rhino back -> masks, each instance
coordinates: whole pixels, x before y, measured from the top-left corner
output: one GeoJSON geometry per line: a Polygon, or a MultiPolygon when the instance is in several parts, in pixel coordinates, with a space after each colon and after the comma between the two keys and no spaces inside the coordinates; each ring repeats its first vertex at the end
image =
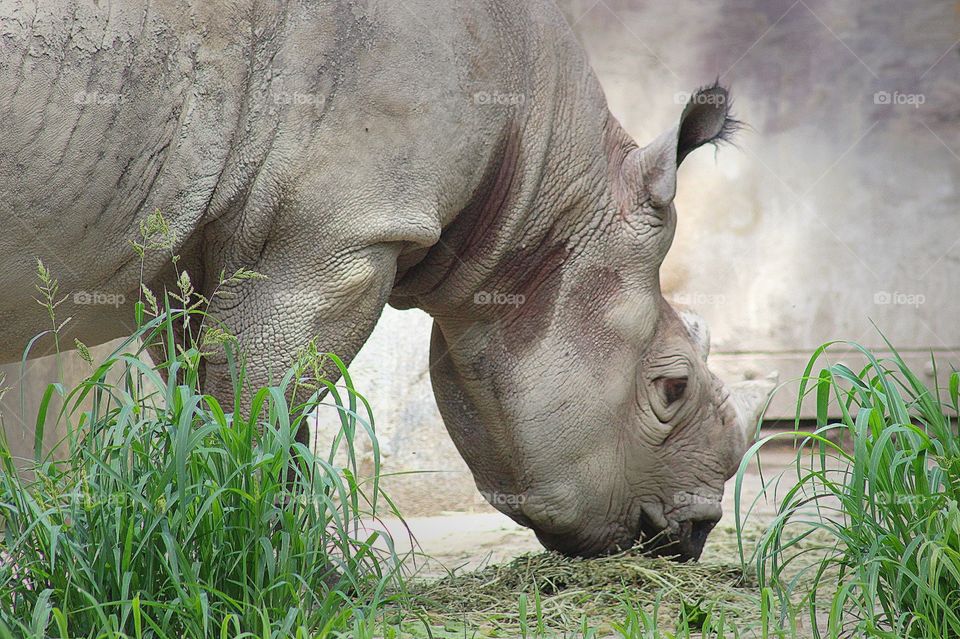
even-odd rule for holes
{"type": "MultiPolygon", "coordinates": [[[[0,0],[0,221],[0,318],[6,343],[22,347],[22,338],[39,330],[33,295],[35,258],[40,257],[60,280],[64,293],[98,290],[115,295],[131,294],[130,267],[134,258],[129,243],[139,235],[139,223],[155,208],[163,208],[182,238],[187,238],[198,221],[222,171],[237,118],[249,37],[242,28],[243,17],[226,17],[205,3],[135,0],[107,3],[83,0],[73,2],[0,0]]],[[[110,321],[111,314],[130,318],[129,309],[108,305],[95,309],[68,309],[64,314],[95,317],[91,341],[102,341],[123,328],[110,321]]]]}
{"type": "MultiPolygon", "coordinates": [[[[582,61],[552,2],[409,0],[403,3],[341,0],[312,3],[268,3],[141,0],[24,3],[0,0],[0,247],[0,346],[17,350],[42,324],[42,310],[32,305],[34,256],[42,257],[61,280],[64,292],[93,290],[136,295],[140,264],[129,246],[145,216],[159,207],[171,222],[181,243],[174,250],[206,256],[229,256],[242,263],[247,252],[255,256],[267,235],[278,241],[309,233],[323,250],[406,236],[402,228],[449,227],[469,203],[483,197],[484,178],[501,159],[505,130],[524,137],[522,171],[530,185],[542,181],[546,152],[585,127],[550,120],[574,96],[557,89],[571,79],[562,72],[574,54],[573,79],[583,81],[582,61]],[[294,211],[278,221],[276,212],[292,201],[294,211]]],[[[95,344],[128,330],[128,308],[72,308],[82,338],[95,344]]],[[[148,265],[147,280],[161,271],[158,263],[148,265]]],[[[406,268],[423,255],[401,256],[406,268]]],[[[0,352],[8,360],[19,352],[0,352]]],[[[204,270],[219,273],[219,263],[204,270]]]]}

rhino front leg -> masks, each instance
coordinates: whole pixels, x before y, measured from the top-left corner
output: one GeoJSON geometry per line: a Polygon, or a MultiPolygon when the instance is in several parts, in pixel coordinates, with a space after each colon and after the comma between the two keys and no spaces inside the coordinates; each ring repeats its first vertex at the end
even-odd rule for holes
{"type": "MultiPolygon", "coordinates": [[[[289,243],[267,243],[257,263],[245,265],[266,277],[233,283],[213,298],[209,313],[215,322],[221,322],[238,340],[239,348],[246,360],[247,383],[251,389],[278,382],[299,353],[312,339],[316,339],[319,350],[333,352],[349,364],[370,334],[382,311],[393,284],[399,245],[385,243],[324,255],[292,250],[289,243]]],[[[225,355],[221,350],[207,359],[204,380],[204,391],[232,404],[233,390],[225,355]]],[[[339,378],[337,368],[330,361],[322,371],[328,380],[339,378]]],[[[309,433],[303,428],[297,435],[298,442],[308,443],[309,433]]]]}

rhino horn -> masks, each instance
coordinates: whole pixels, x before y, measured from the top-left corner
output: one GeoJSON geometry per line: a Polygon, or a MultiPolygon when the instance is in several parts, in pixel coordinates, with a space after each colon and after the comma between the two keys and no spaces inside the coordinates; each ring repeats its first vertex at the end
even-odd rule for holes
{"type": "Polygon", "coordinates": [[[710,336],[709,327],[705,319],[699,315],[689,310],[684,309],[677,311],[687,331],[697,348],[698,352],[703,360],[707,361],[709,354],[711,341],[710,336]]]}

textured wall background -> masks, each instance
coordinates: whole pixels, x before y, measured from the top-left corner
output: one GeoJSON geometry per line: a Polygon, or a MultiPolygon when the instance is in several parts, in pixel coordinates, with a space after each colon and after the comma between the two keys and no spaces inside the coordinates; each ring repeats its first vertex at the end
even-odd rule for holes
{"type": "MultiPolygon", "coordinates": [[[[662,274],[665,294],[693,306],[710,321],[714,345],[713,367],[729,380],[779,368],[784,380],[800,375],[809,353],[823,341],[843,337],[879,348],[884,345],[871,320],[923,371],[933,348],[947,370],[960,359],[957,287],[960,277],[960,214],[957,187],[960,170],[960,3],[935,1],[729,0],[714,3],[619,0],[574,0],[563,4],[601,79],[613,111],[641,144],[675,121],[677,95],[716,78],[732,87],[737,115],[750,126],[737,137],[738,148],[693,154],[680,170],[678,199],[679,229],[662,274]]],[[[794,415],[790,392],[781,395],[773,408],[776,416],[794,415]]]]}
{"type": "MultiPolygon", "coordinates": [[[[665,293],[676,302],[693,307],[710,321],[714,346],[711,366],[731,382],[779,368],[783,380],[798,377],[811,350],[828,339],[848,338],[879,348],[883,344],[871,320],[923,370],[933,349],[943,370],[960,364],[960,193],[960,3],[938,1],[734,0],[706,3],[689,0],[566,0],[561,5],[597,71],[615,115],[642,145],[676,123],[686,92],[717,79],[732,87],[737,115],[748,124],[733,147],[701,151],[689,157],[680,170],[677,237],[662,274],[665,293]]],[[[352,367],[355,383],[373,405],[385,454],[384,471],[403,474],[387,480],[405,513],[414,514],[454,509],[485,509],[467,469],[447,436],[433,402],[428,369],[429,318],[418,312],[388,310],[352,367]]],[[[33,439],[32,424],[19,421],[16,389],[4,398],[5,429],[15,448],[28,455],[33,439]]],[[[24,381],[28,384],[26,415],[34,415],[40,394],[34,389],[56,375],[50,359],[31,364],[24,381]]],[[[793,388],[787,388],[774,406],[774,415],[793,416],[793,388]]],[[[67,359],[68,377],[86,366],[67,359]]],[[[9,381],[19,377],[16,367],[6,366],[9,381]]]]}

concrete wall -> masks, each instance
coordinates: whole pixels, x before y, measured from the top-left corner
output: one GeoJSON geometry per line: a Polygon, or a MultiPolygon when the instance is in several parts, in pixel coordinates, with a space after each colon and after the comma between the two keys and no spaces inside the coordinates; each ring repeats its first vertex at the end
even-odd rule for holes
{"type": "MultiPolygon", "coordinates": [[[[0,424],[13,456],[25,460],[33,458],[36,427],[36,419],[47,384],[56,383],[61,379],[56,358],[51,356],[28,361],[25,365],[11,364],[0,367],[0,388],[6,389],[0,400],[0,424]]],[[[70,384],[80,380],[90,369],[88,365],[70,352],[61,358],[64,382],[70,384]]],[[[63,430],[51,428],[45,432],[43,451],[48,453],[65,434],[63,430]]],[[[62,406],[54,395],[48,414],[52,425],[56,414],[62,406]]],[[[110,351],[102,347],[96,350],[106,356],[110,351]]]]}
{"type": "MultiPolygon", "coordinates": [[[[714,348],[711,366],[730,381],[779,368],[784,379],[799,377],[810,352],[825,340],[844,338],[882,349],[883,342],[871,321],[922,371],[934,350],[944,371],[960,363],[959,283],[960,279],[960,48],[960,3],[939,1],[735,0],[707,3],[690,0],[570,0],[561,4],[591,59],[605,89],[612,111],[641,144],[674,124],[684,92],[718,78],[733,89],[736,115],[750,126],[737,137],[737,147],[694,153],[680,170],[678,199],[679,229],[662,274],[665,295],[698,310],[711,325],[714,348]]],[[[793,417],[792,392],[780,394],[771,415],[793,417]]]]}
{"type": "MultiPolygon", "coordinates": [[[[594,64],[614,113],[641,144],[676,123],[685,93],[718,77],[734,91],[736,114],[750,126],[737,137],[737,147],[699,151],[686,160],[680,172],[677,237],[661,276],[667,297],[698,310],[711,324],[714,347],[711,365],[730,382],[778,368],[784,379],[798,378],[810,352],[824,341],[844,337],[879,349],[884,345],[871,320],[910,358],[917,370],[925,370],[932,349],[944,370],[960,365],[960,193],[960,3],[933,1],[724,0],[715,4],[685,0],[567,0],[561,5],[594,64]]],[[[356,385],[374,407],[388,473],[413,473],[390,478],[387,483],[407,514],[483,508],[466,467],[447,436],[432,399],[428,369],[429,318],[420,312],[388,310],[352,367],[356,385]]],[[[779,395],[771,415],[792,418],[795,383],[779,395]]],[[[29,450],[32,428],[6,419],[7,436],[29,450]]],[[[49,362],[32,365],[27,379],[33,386],[52,376],[49,362]]],[[[15,405],[16,391],[3,402],[8,415],[15,405]]]]}

